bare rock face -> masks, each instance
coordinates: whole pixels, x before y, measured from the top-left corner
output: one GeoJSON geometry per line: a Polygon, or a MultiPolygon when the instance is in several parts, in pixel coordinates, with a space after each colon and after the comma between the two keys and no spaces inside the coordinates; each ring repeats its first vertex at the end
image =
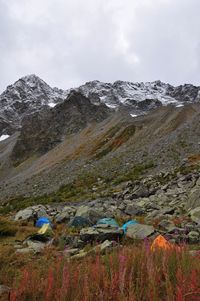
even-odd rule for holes
{"type": "Polygon", "coordinates": [[[46,108],[25,118],[22,123],[21,133],[15,146],[11,157],[15,165],[19,164],[25,160],[30,156],[34,154],[43,154],[50,150],[63,140],[67,135],[78,132],[89,124],[95,122],[99,122],[108,117],[111,110],[102,104],[98,106],[91,103],[89,99],[76,91],[72,91],[66,100],[59,105],[56,106],[54,110],[46,108]]]}

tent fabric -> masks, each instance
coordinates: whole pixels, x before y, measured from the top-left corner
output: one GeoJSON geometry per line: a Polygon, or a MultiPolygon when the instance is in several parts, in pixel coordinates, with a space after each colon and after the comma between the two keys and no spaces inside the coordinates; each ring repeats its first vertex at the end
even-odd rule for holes
{"type": "Polygon", "coordinates": [[[50,220],[46,217],[40,217],[37,221],[36,223],[36,227],[40,228],[45,224],[50,224],[51,226],[51,224],[50,220]]]}
{"type": "Polygon", "coordinates": [[[129,221],[122,225],[124,226],[120,227],[123,229],[124,233],[125,235],[127,231],[127,228],[128,226],[138,224],[138,222],[134,220],[130,220],[132,221],[129,221]]]}
{"type": "Polygon", "coordinates": [[[172,249],[173,246],[161,235],[159,235],[153,242],[151,246],[151,251],[155,251],[157,249],[169,250],[172,249]]]}
{"type": "Polygon", "coordinates": [[[69,227],[76,227],[74,228],[85,227],[90,226],[92,225],[90,221],[87,219],[83,217],[79,216],[76,216],[72,218],[68,224],[69,227]]]}
{"type": "Polygon", "coordinates": [[[115,219],[111,218],[102,218],[104,219],[100,219],[96,224],[97,225],[102,225],[100,224],[114,226],[115,227],[119,227],[119,225],[116,221],[115,219]]]}
{"type": "Polygon", "coordinates": [[[38,234],[44,235],[48,235],[52,234],[52,229],[50,224],[43,224],[43,225],[38,232],[38,234]]]}

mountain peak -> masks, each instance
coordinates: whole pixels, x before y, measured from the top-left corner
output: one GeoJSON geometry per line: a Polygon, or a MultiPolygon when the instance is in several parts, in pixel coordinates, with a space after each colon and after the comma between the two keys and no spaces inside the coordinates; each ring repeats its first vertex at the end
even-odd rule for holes
{"type": "Polygon", "coordinates": [[[27,81],[34,80],[42,80],[40,77],[34,74],[29,74],[25,76],[24,76],[21,78],[19,79],[27,81]]]}
{"type": "Polygon", "coordinates": [[[37,85],[39,83],[44,85],[49,86],[47,83],[38,76],[34,74],[29,74],[31,75],[27,75],[21,78],[16,82],[15,82],[14,86],[17,83],[21,83],[21,82],[25,83],[30,86],[37,85]]]}

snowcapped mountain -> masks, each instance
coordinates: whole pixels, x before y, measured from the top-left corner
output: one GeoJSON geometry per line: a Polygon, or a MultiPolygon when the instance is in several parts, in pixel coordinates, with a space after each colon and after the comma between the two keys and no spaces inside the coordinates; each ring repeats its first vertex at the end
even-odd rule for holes
{"type": "Polygon", "coordinates": [[[6,90],[0,95],[0,134],[9,134],[20,127],[21,121],[23,117],[41,109],[41,108],[45,106],[54,107],[58,103],[62,102],[66,97],[66,92],[62,90],[56,88],[52,88],[41,79],[34,75],[30,75],[22,78],[17,81],[12,85],[8,86],[6,90]]]}
{"type": "Polygon", "coordinates": [[[161,106],[165,106],[172,104],[178,107],[190,102],[200,102],[200,88],[192,85],[183,85],[176,87],[159,81],[143,83],[136,83],[120,81],[117,81],[113,83],[104,83],[97,81],[91,81],[75,89],[70,89],[65,91],[57,88],[52,88],[40,78],[35,75],[28,75],[18,80],[12,85],[8,86],[6,90],[0,95],[0,136],[7,137],[20,128],[22,119],[38,111],[53,109],[58,103],[62,103],[74,90],[79,93],[88,98],[92,104],[99,105],[102,103],[114,110],[125,110],[129,112],[132,117],[147,113],[150,110],[161,106]]]}
{"type": "Polygon", "coordinates": [[[161,106],[166,106],[170,104],[174,104],[176,106],[180,106],[187,102],[198,102],[200,99],[200,87],[196,87],[192,85],[186,85],[175,87],[164,83],[160,81],[141,83],[136,83],[120,81],[117,81],[112,84],[108,83],[102,83],[98,81],[93,81],[85,84],[77,89],[83,93],[87,97],[97,104],[100,102],[105,103],[108,107],[113,108],[117,108],[122,107],[127,109],[132,115],[136,116],[142,114],[151,109],[161,106]]]}

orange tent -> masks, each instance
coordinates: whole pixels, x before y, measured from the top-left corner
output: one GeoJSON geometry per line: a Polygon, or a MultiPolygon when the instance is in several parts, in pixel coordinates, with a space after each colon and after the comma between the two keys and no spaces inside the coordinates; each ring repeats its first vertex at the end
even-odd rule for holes
{"type": "Polygon", "coordinates": [[[153,242],[151,246],[151,251],[155,251],[153,250],[157,249],[169,250],[174,247],[161,235],[159,235],[153,242]]]}

